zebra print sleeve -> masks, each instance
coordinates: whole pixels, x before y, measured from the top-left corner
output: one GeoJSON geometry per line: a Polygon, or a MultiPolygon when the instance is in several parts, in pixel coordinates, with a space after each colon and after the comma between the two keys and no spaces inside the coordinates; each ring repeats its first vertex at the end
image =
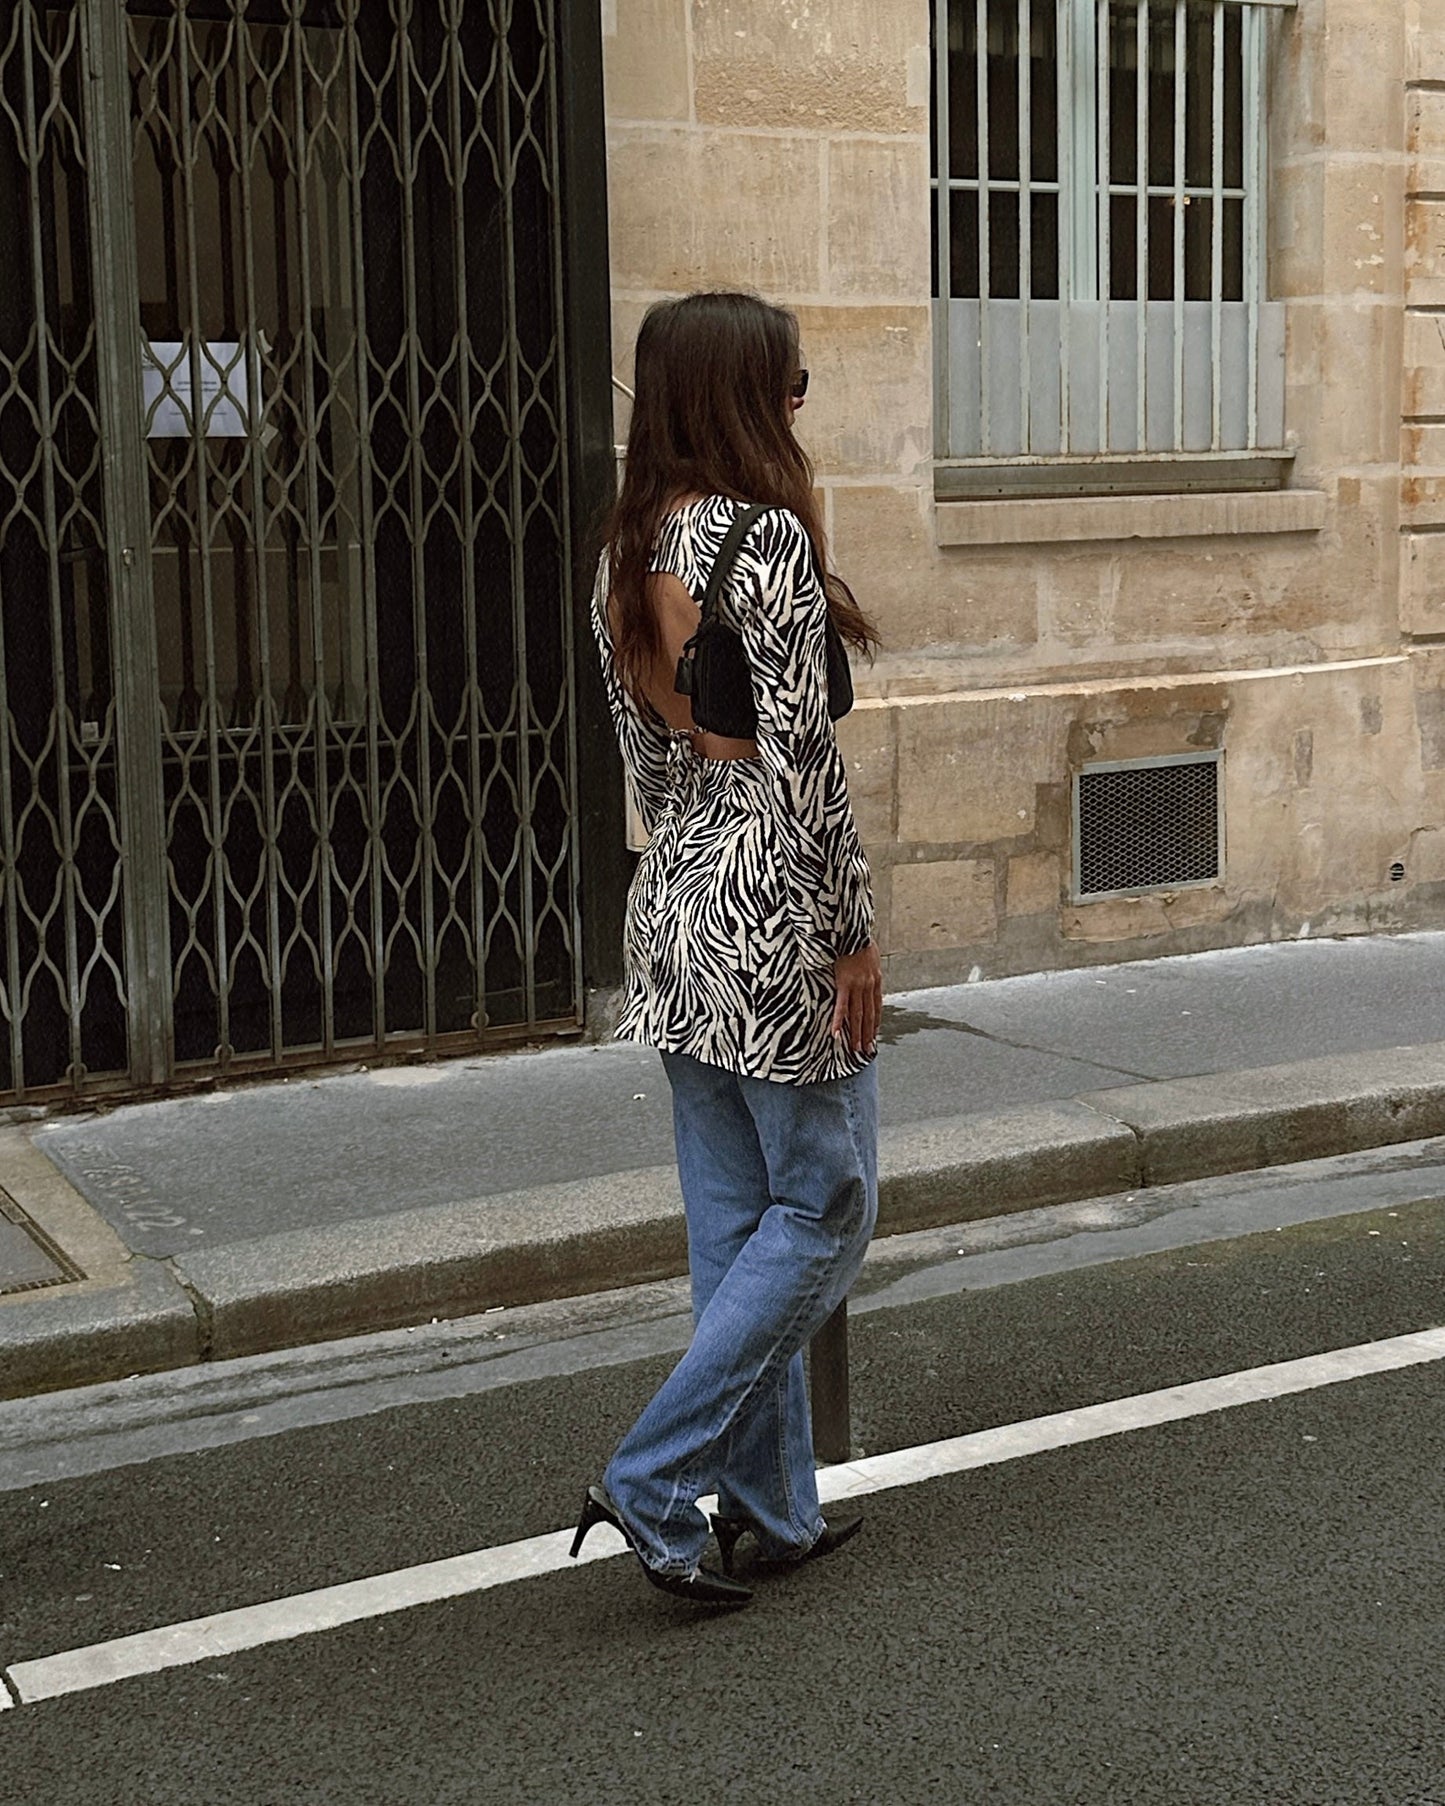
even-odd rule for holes
{"type": "Polygon", "coordinates": [[[592,600],[592,626],[599,651],[610,710],[628,776],[646,832],[651,834],[668,795],[668,758],[670,735],[665,727],[645,717],[623,685],[613,653],[607,615],[610,575],[605,552],[600,562],[592,600]]]}
{"type": "Polygon", "coordinates": [[[862,950],[872,937],[873,917],[870,873],[852,815],[844,765],[828,713],[825,639],[826,603],[806,531],[796,515],[778,508],[762,516],[746,540],[735,574],[735,606],[751,672],[758,719],[757,747],[774,783],[785,880],[794,918],[817,965],[862,950]]]}

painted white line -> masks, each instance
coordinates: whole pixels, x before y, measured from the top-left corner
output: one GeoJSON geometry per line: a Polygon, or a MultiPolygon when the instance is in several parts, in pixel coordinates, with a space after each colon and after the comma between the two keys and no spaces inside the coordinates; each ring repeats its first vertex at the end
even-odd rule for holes
{"type": "MultiPolygon", "coordinates": [[[[182,1665],[191,1664],[569,1568],[570,1529],[415,1567],[214,1615],[10,1666],[7,1673],[22,1703],[31,1703],[182,1665]]],[[[1445,1327],[1276,1364],[1027,1421],[828,1468],[818,1476],[824,1502],[889,1490],[1058,1448],[1444,1359],[1445,1327]]],[[[600,1561],[625,1552],[623,1539],[605,1526],[594,1532],[578,1561],[600,1561]]],[[[705,1511],[716,1501],[699,1500],[705,1511]]]]}
{"type": "MultiPolygon", "coordinates": [[[[605,1524],[592,1531],[575,1564],[570,1560],[571,1529],[180,1623],[27,1662],[13,1663],[5,1672],[21,1703],[31,1703],[174,1667],[231,1655],[245,1650],[488,1589],[628,1552],[624,1538],[605,1524]]],[[[703,1511],[716,1510],[717,1499],[712,1494],[697,1501],[703,1511]]]]}
{"type": "Polygon", "coordinates": [[[819,1472],[819,1491],[824,1502],[886,1490],[1059,1448],[1445,1358],[1445,1330],[1441,1328],[1276,1364],[1057,1414],[832,1467],[819,1472]]]}
{"type": "MultiPolygon", "coordinates": [[[[572,1532],[561,1531],[474,1553],[192,1620],[32,1661],[11,1664],[8,1673],[23,1703],[102,1686],[125,1678],[234,1654],[240,1651],[483,1590],[566,1566],[572,1532]]],[[[593,1533],[577,1561],[601,1560],[626,1550],[622,1538],[605,1524],[593,1533]]]]}

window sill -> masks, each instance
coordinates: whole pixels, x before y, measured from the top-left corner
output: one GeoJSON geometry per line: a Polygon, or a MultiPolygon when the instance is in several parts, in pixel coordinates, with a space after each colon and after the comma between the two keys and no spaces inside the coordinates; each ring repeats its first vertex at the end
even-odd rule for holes
{"type": "Polygon", "coordinates": [[[1281,490],[1250,493],[1206,493],[937,502],[935,536],[940,547],[1000,545],[1319,532],[1327,520],[1327,494],[1316,490],[1281,490]]]}
{"type": "Polygon", "coordinates": [[[939,459],[934,466],[935,497],[940,501],[1014,500],[1102,496],[1252,493],[1282,489],[1288,485],[1296,454],[1291,447],[1272,451],[1047,455],[977,459],[939,459]]]}

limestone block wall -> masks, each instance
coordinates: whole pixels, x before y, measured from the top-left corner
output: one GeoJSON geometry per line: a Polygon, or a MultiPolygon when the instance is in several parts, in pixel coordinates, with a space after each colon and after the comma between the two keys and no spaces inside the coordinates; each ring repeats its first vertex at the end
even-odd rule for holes
{"type": "MultiPolygon", "coordinates": [[[[932,403],[928,186],[929,69],[928,0],[618,0],[604,8],[616,371],[626,381],[637,324],[650,300],[694,287],[750,287],[797,309],[813,384],[801,418],[833,519],[839,495],[862,484],[901,489],[917,514],[932,471],[932,403]]],[[[911,627],[890,621],[890,640],[913,644],[911,627]]]]}
{"type": "Polygon", "coordinates": [[[979,690],[863,704],[842,727],[857,813],[873,857],[881,936],[894,988],[1217,946],[1290,935],[1367,932],[1441,919],[1425,906],[1445,893],[1445,654],[1435,654],[1427,690],[1415,655],[1401,653],[1298,667],[979,690]],[[1071,772],[1085,762],[1141,759],[1222,748],[1227,845],[1224,880],[1219,885],[1089,902],[1071,902],[1071,772]],[[1389,875],[1403,864],[1407,882],[1389,875]]]}
{"type": "Polygon", "coordinates": [[[1407,89],[1406,231],[1401,516],[1404,530],[1400,620],[1406,634],[1422,638],[1445,634],[1445,7],[1436,0],[1411,0],[1407,89]]]}
{"type": "Polygon", "coordinates": [[[696,286],[751,286],[798,309],[814,384],[799,427],[817,463],[835,561],[884,628],[886,652],[858,681],[863,704],[842,729],[858,810],[878,880],[881,932],[895,986],[1307,932],[1361,932],[1445,915],[1445,0],[1305,0],[1282,20],[1271,80],[1270,280],[1287,311],[1287,425],[1296,449],[1289,494],[1245,511],[1191,497],[1161,518],[1157,502],[1014,503],[966,516],[934,502],[930,255],[929,0],[605,0],[616,371],[626,380],[637,319],[651,298],[696,286]],[[1227,864],[1218,887],[1082,905],[1069,900],[1070,779],[1083,760],[1167,755],[1218,746],[1225,752],[1227,864]]]}

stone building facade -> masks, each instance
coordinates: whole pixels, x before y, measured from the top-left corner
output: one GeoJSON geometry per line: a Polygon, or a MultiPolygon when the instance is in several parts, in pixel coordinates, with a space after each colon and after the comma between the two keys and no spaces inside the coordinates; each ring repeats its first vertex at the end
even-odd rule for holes
{"type": "Polygon", "coordinates": [[[841,730],[861,826],[874,866],[890,988],[1289,937],[1438,925],[1445,914],[1445,0],[1271,0],[1267,82],[1267,294],[1284,304],[1284,450],[1274,479],[1218,491],[1198,475],[1152,494],[1089,493],[1074,469],[1061,486],[958,494],[937,456],[932,229],[930,0],[604,0],[615,370],[625,381],[640,312],[657,296],[699,286],[748,286],[797,308],[814,385],[799,427],[816,461],[834,560],[884,630],[885,653],[857,678],[861,704],[841,730]],[[1221,752],[1223,855],[1213,880],[1093,896],[1079,885],[1075,781],[1089,767],[1221,752]]]}

